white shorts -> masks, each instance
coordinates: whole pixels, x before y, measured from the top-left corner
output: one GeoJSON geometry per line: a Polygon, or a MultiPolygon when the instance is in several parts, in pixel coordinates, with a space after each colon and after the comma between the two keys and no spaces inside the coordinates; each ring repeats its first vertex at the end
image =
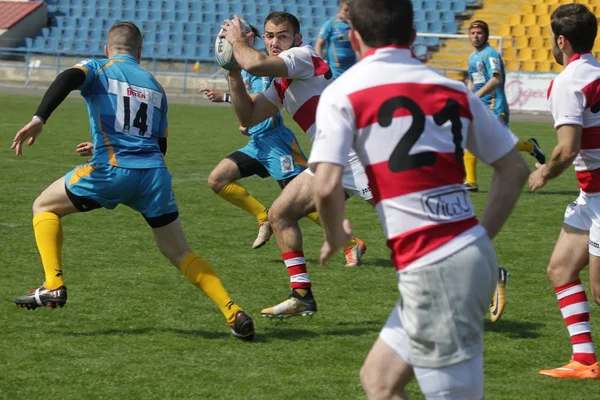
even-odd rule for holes
{"type": "Polygon", "coordinates": [[[564,224],[568,225],[580,230],[589,231],[589,253],[600,258],[600,196],[591,196],[582,191],[578,198],[567,206],[564,217],[564,224]]]}
{"type": "Polygon", "coordinates": [[[404,272],[399,273],[399,300],[380,334],[381,339],[398,353],[412,367],[441,368],[465,361],[483,354],[483,330],[484,318],[497,283],[498,269],[496,255],[489,238],[485,235],[448,257],[435,263],[404,272]]]}
{"type": "MultiPolygon", "coordinates": [[[[373,198],[366,173],[359,159],[355,155],[354,157],[350,157],[349,162],[345,165],[342,178],[342,186],[344,190],[349,196],[356,195],[365,200],[370,200],[373,198]]],[[[304,172],[314,176],[314,174],[308,167],[304,172]]]]}

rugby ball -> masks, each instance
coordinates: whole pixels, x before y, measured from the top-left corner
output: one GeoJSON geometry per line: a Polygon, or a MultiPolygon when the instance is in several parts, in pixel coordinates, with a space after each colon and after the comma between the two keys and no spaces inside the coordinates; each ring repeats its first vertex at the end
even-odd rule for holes
{"type": "MultiPolygon", "coordinates": [[[[217,36],[215,43],[215,54],[217,62],[221,67],[227,70],[230,70],[238,67],[238,64],[234,57],[233,53],[233,49],[232,45],[228,42],[226,38],[217,36]]],[[[245,33],[249,33],[252,31],[251,27],[244,19],[240,19],[241,24],[243,29],[245,33]]],[[[224,31],[221,29],[218,34],[220,34],[224,31]]]]}

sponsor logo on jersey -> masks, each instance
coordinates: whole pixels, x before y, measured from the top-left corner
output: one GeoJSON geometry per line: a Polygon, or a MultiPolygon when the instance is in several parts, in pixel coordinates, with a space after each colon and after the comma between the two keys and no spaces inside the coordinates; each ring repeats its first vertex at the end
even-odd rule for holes
{"type": "Polygon", "coordinates": [[[146,100],[147,98],[146,94],[140,91],[137,91],[133,89],[129,88],[127,88],[127,96],[130,97],[136,97],[141,99],[146,100]]]}
{"type": "Polygon", "coordinates": [[[462,188],[445,188],[443,189],[434,191],[424,194],[421,200],[424,210],[430,220],[443,222],[456,221],[464,219],[475,215],[467,192],[462,188]]]}
{"type": "Polygon", "coordinates": [[[284,172],[293,172],[294,168],[292,156],[288,155],[287,155],[280,157],[281,171],[284,172]]]}

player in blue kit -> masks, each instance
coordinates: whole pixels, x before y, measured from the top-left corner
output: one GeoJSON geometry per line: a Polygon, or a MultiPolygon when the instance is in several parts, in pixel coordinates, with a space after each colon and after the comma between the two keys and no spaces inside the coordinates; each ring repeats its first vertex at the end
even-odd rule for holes
{"type": "Polygon", "coordinates": [[[325,59],[330,67],[335,79],[357,62],[356,54],[351,45],[348,34],[351,28],[348,21],[349,0],[339,0],[339,11],[336,17],[328,20],[321,29],[315,45],[315,50],[321,58],[325,59]],[[326,57],[323,56],[326,52],[326,57]]]}
{"type": "Polygon", "coordinates": [[[164,161],[167,145],[167,100],[164,90],[151,74],[139,66],[142,48],[142,36],[137,26],[128,22],[118,22],[110,28],[105,52],[107,60],[85,60],[59,74],[45,94],[35,115],[15,136],[11,147],[20,156],[25,141],[32,146],[50,116],[72,90],[79,89],[87,104],[94,150],[91,162],[76,168],[50,185],[33,203],[33,227],[46,278],[42,286],[14,300],[18,306],[35,309],[41,306],[63,307],[67,300],[67,288],[64,284],[61,257],[63,238],[61,218],[69,214],[101,208],[113,209],[120,203],[140,212],[152,229],[154,238],[160,250],[181,272],[186,278],[205,293],[219,308],[229,323],[232,335],[247,340],[254,338],[254,326],[251,317],[232,301],[211,265],[191,250],[185,240],[178,214],[178,209],[171,187],[171,178],[164,161]]]}
{"type": "MultiPolygon", "coordinates": [[[[504,89],[506,78],[503,60],[499,52],[488,43],[489,33],[489,28],[486,22],[478,20],[472,22],[469,28],[469,34],[472,45],[475,49],[468,59],[468,86],[501,121],[508,125],[509,121],[509,107],[504,89]]],[[[466,173],[465,189],[474,192],[478,192],[477,177],[477,160],[471,152],[465,151],[464,158],[466,173]]],[[[518,141],[517,150],[529,152],[541,164],[545,164],[545,155],[535,138],[531,138],[526,141],[518,141]]]]}

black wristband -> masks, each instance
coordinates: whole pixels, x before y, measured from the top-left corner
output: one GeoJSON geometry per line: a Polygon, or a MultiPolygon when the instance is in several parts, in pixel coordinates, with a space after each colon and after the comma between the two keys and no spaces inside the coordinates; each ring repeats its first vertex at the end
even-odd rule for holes
{"type": "Polygon", "coordinates": [[[231,97],[230,93],[225,93],[224,96],[224,101],[230,103],[231,103],[231,97]]]}

